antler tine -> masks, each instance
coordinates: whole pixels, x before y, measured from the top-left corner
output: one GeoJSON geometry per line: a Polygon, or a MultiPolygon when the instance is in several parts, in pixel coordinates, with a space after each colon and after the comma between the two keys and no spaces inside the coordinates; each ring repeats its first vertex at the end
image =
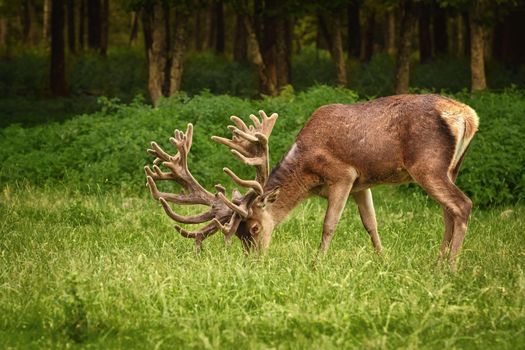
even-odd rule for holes
{"type": "Polygon", "coordinates": [[[260,183],[256,181],[252,180],[244,180],[238,177],[233,171],[226,167],[222,170],[228,175],[229,175],[236,184],[243,187],[251,188],[255,191],[260,195],[262,195],[264,191],[260,183]]]}
{"type": "MultiPolygon", "coordinates": [[[[152,142],[148,153],[156,157],[152,169],[148,166],[144,167],[147,178],[147,184],[153,197],[160,201],[166,214],[175,221],[185,224],[196,224],[208,222],[205,226],[195,231],[189,231],[176,224],[175,229],[184,237],[195,239],[196,249],[200,250],[203,240],[214,233],[219,229],[215,223],[209,221],[215,218],[223,224],[230,219],[233,214],[229,207],[219,198],[207,191],[193,176],[189,170],[187,160],[192,145],[193,125],[189,123],[186,132],[175,130],[173,136],[168,140],[179,150],[174,157],[161,148],[156,142],[152,142]],[[168,201],[180,204],[201,204],[212,208],[204,213],[186,216],[177,214],[169,205],[168,201]],[[184,193],[178,194],[159,191],[154,180],[174,180],[184,188],[184,193]],[[161,162],[169,171],[163,172],[157,164],[161,162]]],[[[220,194],[221,188],[217,188],[220,194]]]]}
{"type": "Polygon", "coordinates": [[[261,193],[269,175],[269,154],[268,141],[278,116],[275,112],[269,118],[263,110],[259,111],[260,119],[251,113],[250,118],[254,125],[247,126],[241,119],[236,116],[229,117],[236,126],[232,125],[228,126],[233,135],[232,140],[216,136],[211,137],[213,140],[230,148],[233,155],[242,161],[245,165],[256,166],[256,181],[242,180],[231,171],[224,170],[233,180],[237,185],[254,189],[257,193],[261,193]],[[255,181],[259,185],[254,185],[255,181]]]}
{"type": "Polygon", "coordinates": [[[214,216],[211,210],[200,214],[188,216],[183,216],[175,213],[164,198],[160,197],[159,199],[167,215],[175,221],[186,224],[195,224],[210,221],[214,216]]]}

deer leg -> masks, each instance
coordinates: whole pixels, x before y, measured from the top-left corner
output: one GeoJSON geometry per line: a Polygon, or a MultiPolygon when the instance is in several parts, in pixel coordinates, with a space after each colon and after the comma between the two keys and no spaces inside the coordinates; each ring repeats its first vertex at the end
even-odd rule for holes
{"type": "MultiPolygon", "coordinates": [[[[443,210],[444,224],[445,228],[444,237],[440,249],[439,257],[438,259],[439,263],[443,262],[446,256],[449,251],[454,231],[454,218],[448,210],[443,205],[443,210]]],[[[455,183],[462,163],[466,152],[464,152],[456,165],[452,170],[449,175],[450,180],[455,183]]]]}
{"type": "Polygon", "coordinates": [[[329,247],[333,234],[340,219],[344,208],[348,199],[355,177],[352,177],[350,181],[341,181],[328,186],[328,205],[324,220],[322,239],[319,250],[324,253],[329,247]]]}
{"type": "Polygon", "coordinates": [[[359,213],[364,227],[370,236],[373,246],[377,253],[381,253],[382,247],[380,239],[377,230],[377,225],[375,211],[373,203],[372,194],[370,189],[366,189],[352,194],[353,197],[358,207],[359,213]]]}
{"type": "Polygon", "coordinates": [[[426,175],[412,176],[425,190],[431,196],[442,205],[446,212],[445,216],[445,220],[451,220],[453,225],[452,238],[446,236],[450,234],[450,229],[446,230],[444,240],[445,250],[448,245],[448,241],[451,241],[451,248],[449,258],[449,263],[452,270],[455,271],[457,266],[456,260],[463,242],[467,227],[468,220],[472,206],[472,202],[453,182],[448,175],[441,176],[424,174],[426,175]],[[449,219],[446,218],[449,214],[449,219]]]}
{"type": "Polygon", "coordinates": [[[454,229],[454,219],[447,209],[443,206],[443,213],[445,229],[443,240],[441,244],[440,249],[438,261],[441,263],[445,258],[448,252],[453,235],[454,229]]]}

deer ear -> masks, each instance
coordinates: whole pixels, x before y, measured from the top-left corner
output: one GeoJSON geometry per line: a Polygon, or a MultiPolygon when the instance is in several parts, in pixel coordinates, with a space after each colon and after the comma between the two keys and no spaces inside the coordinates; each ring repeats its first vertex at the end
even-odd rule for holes
{"type": "Polygon", "coordinates": [[[261,197],[262,201],[263,207],[276,201],[280,191],[280,187],[274,187],[274,188],[267,192],[263,194],[262,199],[261,197]]]}

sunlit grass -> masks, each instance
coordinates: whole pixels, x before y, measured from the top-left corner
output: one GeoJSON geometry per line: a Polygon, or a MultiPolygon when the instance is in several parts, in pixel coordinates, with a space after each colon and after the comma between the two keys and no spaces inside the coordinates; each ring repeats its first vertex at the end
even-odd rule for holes
{"type": "Polygon", "coordinates": [[[354,203],[349,203],[328,254],[321,262],[314,264],[325,203],[314,199],[302,204],[274,234],[269,253],[263,257],[245,257],[238,242],[227,250],[219,234],[205,242],[205,250],[198,256],[194,254],[192,242],[179,236],[158,204],[148,197],[130,197],[118,193],[98,196],[75,193],[67,189],[7,188],[0,197],[0,347],[61,347],[69,346],[168,348],[422,348],[516,348],[525,345],[525,208],[519,206],[501,216],[505,208],[473,212],[457,275],[436,267],[436,259],[443,228],[440,208],[425,196],[415,193],[400,193],[388,188],[375,191],[376,208],[385,252],[382,258],[376,255],[360,222],[354,203]]]}

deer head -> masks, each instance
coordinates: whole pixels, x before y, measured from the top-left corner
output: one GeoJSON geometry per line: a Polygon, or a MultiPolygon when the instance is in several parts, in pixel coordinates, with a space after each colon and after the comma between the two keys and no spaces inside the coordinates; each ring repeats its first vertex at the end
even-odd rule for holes
{"type": "Polygon", "coordinates": [[[185,134],[177,129],[169,140],[179,151],[174,157],[164,151],[156,142],[152,142],[148,152],[155,157],[153,168],[145,167],[147,183],[153,197],[160,201],[167,215],[177,223],[192,224],[208,223],[196,231],[189,231],[176,224],[175,228],[182,236],[194,239],[197,250],[201,249],[202,241],[219,230],[224,233],[225,241],[229,245],[234,234],[238,236],[247,250],[267,247],[274,224],[265,207],[276,199],[278,188],[265,193],[264,188],[269,175],[269,152],[268,141],[278,116],[275,112],[269,118],[263,111],[259,111],[261,121],[255,115],[250,115],[253,125],[248,126],[239,118],[233,115],[230,119],[236,124],[228,126],[233,135],[231,139],[213,136],[212,140],[229,147],[232,154],[246,164],[256,168],[256,180],[243,180],[227,167],[222,170],[238,185],[249,190],[243,195],[234,188],[231,199],[227,199],[225,188],[219,184],[215,186],[216,191],[213,195],[197,182],[188,169],[187,157],[192,144],[193,125],[189,123],[185,134]],[[208,211],[197,215],[183,216],[176,213],[168,202],[184,205],[193,205],[198,204],[210,207],[208,211]],[[158,191],[155,180],[173,180],[180,184],[184,190],[182,194],[176,194],[158,191]],[[169,172],[162,171],[158,164],[163,165],[169,172]]]}

